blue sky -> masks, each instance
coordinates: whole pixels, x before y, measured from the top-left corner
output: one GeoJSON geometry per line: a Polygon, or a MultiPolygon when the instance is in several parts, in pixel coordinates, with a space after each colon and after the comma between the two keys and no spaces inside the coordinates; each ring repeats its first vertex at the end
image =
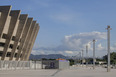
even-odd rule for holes
{"type": "Polygon", "coordinates": [[[115,37],[116,30],[115,32],[116,26],[116,0],[0,0],[0,5],[12,5],[12,10],[21,10],[21,13],[24,14],[29,14],[29,17],[33,17],[40,25],[40,30],[37,37],[32,53],[35,54],[50,54],[54,53],[68,55],[74,55],[81,51],[81,49],[84,49],[85,51],[85,45],[88,44],[89,46],[89,53],[91,57],[92,55],[92,44],[90,44],[90,40],[91,42],[94,37],[97,40],[96,45],[96,55],[98,56],[102,56],[106,54],[107,41],[106,40],[106,34],[107,30],[104,28],[107,28],[107,25],[111,25],[112,30],[111,31],[111,52],[116,51],[116,47],[115,49],[116,43],[116,39],[115,41],[116,35],[115,37]]]}

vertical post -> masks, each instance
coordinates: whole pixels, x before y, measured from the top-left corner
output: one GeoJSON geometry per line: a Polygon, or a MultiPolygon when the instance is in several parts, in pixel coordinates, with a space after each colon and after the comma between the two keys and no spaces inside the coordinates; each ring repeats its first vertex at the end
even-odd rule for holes
{"type": "Polygon", "coordinates": [[[41,67],[43,70],[43,60],[41,58],[41,67]]]}
{"type": "Polygon", "coordinates": [[[80,58],[79,59],[81,65],[81,52],[79,52],[80,58]]]}
{"type": "Polygon", "coordinates": [[[76,65],[76,56],[74,59],[74,65],[76,65]]]}
{"type": "Polygon", "coordinates": [[[110,72],[110,67],[111,69],[110,64],[110,31],[111,29],[109,25],[107,27],[107,47],[108,55],[107,53],[108,59],[107,68],[107,72],[110,72]]]}
{"type": "Polygon", "coordinates": [[[86,68],[88,64],[88,45],[86,45],[86,68]]]}
{"type": "Polygon", "coordinates": [[[83,49],[82,52],[82,67],[83,65],[83,59],[84,61],[83,53],[83,49]]]}
{"type": "Polygon", "coordinates": [[[35,61],[35,71],[36,69],[36,59],[35,61]]]}
{"type": "Polygon", "coordinates": [[[95,69],[95,39],[93,39],[93,69],[95,69]]]}

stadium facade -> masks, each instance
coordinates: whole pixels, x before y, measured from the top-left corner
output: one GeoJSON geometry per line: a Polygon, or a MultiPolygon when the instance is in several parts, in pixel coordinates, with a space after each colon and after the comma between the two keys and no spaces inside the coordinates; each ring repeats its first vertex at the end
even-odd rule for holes
{"type": "Polygon", "coordinates": [[[4,60],[19,61],[26,61],[28,60],[34,44],[36,38],[40,27],[39,28],[39,24],[34,20],[32,20],[34,19],[27,16],[29,15],[25,14],[20,14],[21,11],[19,10],[11,10],[11,6],[0,6],[0,60],[4,60]]]}

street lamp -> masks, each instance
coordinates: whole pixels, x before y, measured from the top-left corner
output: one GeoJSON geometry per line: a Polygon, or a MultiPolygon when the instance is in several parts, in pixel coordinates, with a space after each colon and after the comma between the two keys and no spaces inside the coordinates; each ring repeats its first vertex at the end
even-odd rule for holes
{"type": "Polygon", "coordinates": [[[108,58],[107,68],[107,72],[110,72],[110,67],[111,69],[110,64],[110,31],[111,29],[109,25],[107,27],[107,46],[108,56],[107,54],[108,58]]]}
{"type": "Polygon", "coordinates": [[[93,69],[95,69],[95,39],[93,39],[93,69]]]}
{"type": "Polygon", "coordinates": [[[84,51],[82,49],[82,65],[83,67],[84,56],[84,52],[83,54],[84,51]]]}
{"type": "Polygon", "coordinates": [[[88,45],[86,45],[86,68],[88,64],[88,45]]]}
{"type": "Polygon", "coordinates": [[[80,65],[81,63],[81,52],[79,52],[80,58],[79,57],[80,61],[80,65]]]}

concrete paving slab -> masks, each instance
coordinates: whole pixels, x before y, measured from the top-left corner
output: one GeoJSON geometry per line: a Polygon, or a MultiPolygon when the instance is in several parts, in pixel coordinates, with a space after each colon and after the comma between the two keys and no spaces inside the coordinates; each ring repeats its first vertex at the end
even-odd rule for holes
{"type": "Polygon", "coordinates": [[[116,77],[116,69],[112,69],[111,72],[107,72],[107,69],[106,68],[98,67],[94,70],[93,71],[92,67],[87,67],[89,68],[83,67],[71,67],[70,69],[60,70],[54,70],[56,69],[51,70],[47,69],[48,70],[43,69],[45,70],[4,70],[0,71],[0,77],[116,77]]]}

